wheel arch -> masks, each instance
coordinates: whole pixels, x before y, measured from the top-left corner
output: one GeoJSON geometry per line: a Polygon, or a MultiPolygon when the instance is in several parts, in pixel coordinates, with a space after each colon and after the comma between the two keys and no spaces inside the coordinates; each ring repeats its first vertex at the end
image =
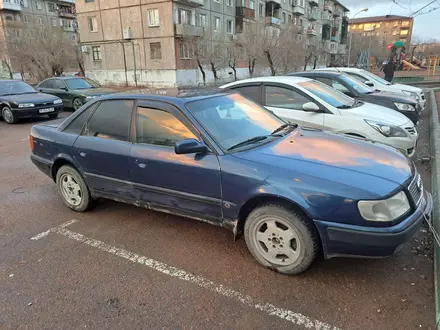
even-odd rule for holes
{"type": "Polygon", "coordinates": [[[72,167],[78,171],[85,181],[85,179],[83,173],[80,167],[75,161],[75,160],[70,157],[67,155],[59,155],[55,160],[51,168],[51,175],[54,182],[56,182],[56,176],[58,171],[62,166],[67,165],[71,166],[72,167]]]}

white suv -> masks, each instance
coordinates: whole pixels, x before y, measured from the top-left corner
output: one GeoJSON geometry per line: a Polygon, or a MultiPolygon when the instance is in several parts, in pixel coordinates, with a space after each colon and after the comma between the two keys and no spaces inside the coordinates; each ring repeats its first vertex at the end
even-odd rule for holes
{"type": "Polygon", "coordinates": [[[326,68],[314,69],[316,70],[333,71],[337,71],[346,73],[361,81],[361,82],[380,91],[391,92],[401,94],[412,97],[418,101],[422,109],[424,109],[426,104],[425,95],[422,89],[420,88],[402,84],[397,84],[391,83],[376,75],[368,71],[362,69],[347,67],[329,67],[331,68],[326,68]]]}
{"type": "Polygon", "coordinates": [[[347,135],[359,137],[389,145],[398,149],[408,156],[412,156],[415,151],[418,135],[413,123],[405,116],[391,109],[353,99],[338,91],[318,81],[306,78],[289,76],[281,77],[266,77],[246,79],[221,86],[221,89],[238,92],[258,103],[263,105],[268,109],[289,122],[295,123],[301,126],[321,129],[347,135]]]}

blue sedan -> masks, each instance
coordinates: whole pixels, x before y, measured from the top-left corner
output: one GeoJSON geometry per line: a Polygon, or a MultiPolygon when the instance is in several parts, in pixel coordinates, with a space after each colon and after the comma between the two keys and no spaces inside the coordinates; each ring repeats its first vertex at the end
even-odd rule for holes
{"type": "Polygon", "coordinates": [[[230,229],[236,238],[243,234],[251,254],[264,266],[285,274],[297,274],[306,270],[321,251],[326,258],[337,256],[387,257],[415,234],[431,211],[432,201],[430,194],[424,190],[420,177],[411,161],[393,148],[285,123],[275,115],[239,94],[222,94],[184,98],[115,94],[101,97],[87,104],[59,125],[40,124],[32,127],[30,139],[33,163],[56,182],[63,201],[67,207],[78,212],[86,211],[93,206],[98,198],[107,198],[151,209],[193,218],[230,229]]]}

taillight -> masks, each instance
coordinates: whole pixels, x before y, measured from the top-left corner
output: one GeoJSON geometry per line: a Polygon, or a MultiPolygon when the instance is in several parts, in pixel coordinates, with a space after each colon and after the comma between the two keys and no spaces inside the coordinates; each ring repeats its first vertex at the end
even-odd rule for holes
{"type": "Polygon", "coordinates": [[[33,136],[31,135],[29,135],[29,139],[30,147],[33,152],[34,149],[34,143],[33,136]]]}

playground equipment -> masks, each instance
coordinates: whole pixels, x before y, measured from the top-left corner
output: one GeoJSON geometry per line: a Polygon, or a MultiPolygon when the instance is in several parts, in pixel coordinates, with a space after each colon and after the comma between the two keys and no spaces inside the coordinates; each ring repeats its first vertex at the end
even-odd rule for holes
{"type": "Polygon", "coordinates": [[[405,60],[402,60],[403,66],[404,71],[405,69],[410,70],[420,70],[420,67],[417,66],[405,60]]]}
{"type": "Polygon", "coordinates": [[[438,66],[440,65],[440,55],[430,55],[427,60],[426,67],[427,65],[428,75],[428,76],[436,74],[438,66]]]}

